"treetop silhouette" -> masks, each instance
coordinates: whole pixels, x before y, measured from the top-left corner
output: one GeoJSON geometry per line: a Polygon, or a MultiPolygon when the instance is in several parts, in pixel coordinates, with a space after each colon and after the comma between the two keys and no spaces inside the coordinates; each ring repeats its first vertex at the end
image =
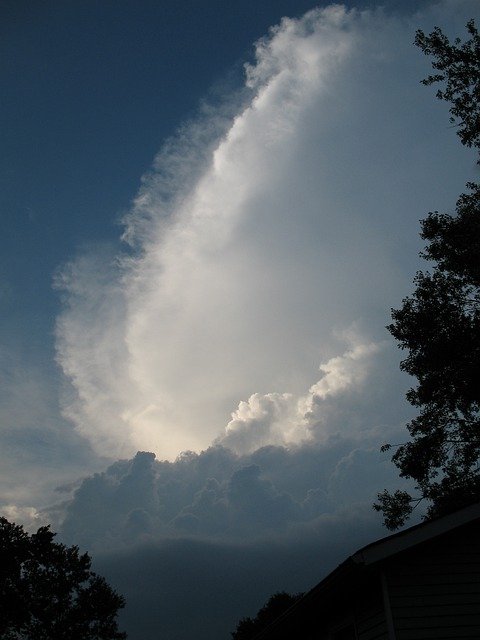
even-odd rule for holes
{"type": "Polygon", "coordinates": [[[97,640],[126,640],[126,634],[118,631],[116,618],[118,610],[124,606],[124,599],[113,590],[103,578],[91,571],[91,560],[87,553],[81,554],[76,546],[68,547],[54,541],[55,534],[47,527],[40,527],[37,532],[30,535],[19,525],[11,523],[4,518],[0,518],[0,639],[5,640],[97,640]]]}
{"type": "MultiPolygon", "coordinates": [[[[480,331],[480,184],[469,181],[466,192],[457,201],[455,214],[432,212],[421,223],[421,237],[428,243],[420,256],[433,263],[432,271],[418,271],[414,281],[416,288],[413,294],[403,300],[401,309],[392,309],[392,323],[387,328],[408,355],[401,363],[401,369],[417,379],[417,385],[407,392],[407,400],[420,412],[407,426],[412,440],[398,447],[392,458],[402,477],[414,479],[419,496],[412,497],[407,491],[383,492],[374,508],[383,512],[386,526],[391,529],[401,527],[419,501],[428,500],[427,518],[439,515],[480,499],[480,331]]],[[[427,55],[433,57],[432,66],[437,72],[423,80],[423,84],[443,83],[436,97],[450,103],[450,120],[458,128],[457,133],[463,145],[476,148],[480,153],[480,37],[472,19],[466,26],[470,38],[463,43],[457,37],[452,44],[437,26],[428,37],[421,30],[416,33],[415,44],[427,55]]],[[[384,445],[383,450],[389,449],[392,445],[384,445]]]]}

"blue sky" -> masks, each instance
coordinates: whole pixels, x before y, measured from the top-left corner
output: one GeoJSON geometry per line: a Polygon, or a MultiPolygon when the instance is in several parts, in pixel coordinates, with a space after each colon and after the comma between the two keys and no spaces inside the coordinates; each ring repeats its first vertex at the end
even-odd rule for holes
{"type": "Polygon", "coordinates": [[[0,208],[3,230],[0,257],[0,505],[4,514],[31,527],[49,520],[66,540],[94,551],[98,564],[132,604],[123,617],[131,638],[197,638],[226,637],[236,618],[254,613],[273,589],[303,590],[352,550],[383,532],[370,506],[377,490],[399,486],[394,468],[378,447],[387,440],[401,441],[411,411],[402,397],[410,382],[398,371],[399,353],[385,329],[391,311],[410,290],[419,259],[418,221],[431,209],[451,211],[466,182],[478,172],[473,155],[459,145],[444,106],[418,81],[429,72],[428,61],[412,45],[415,29],[442,26],[449,35],[462,35],[465,22],[479,11],[475,1],[354,3],[313,7],[310,2],[192,2],[3,2],[0,70],[4,95],[0,108],[2,142],[0,208]],[[191,617],[179,623],[175,611],[183,587],[191,600],[191,617]],[[224,614],[207,616],[199,633],[200,612],[214,608],[220,592],[224,614]],[[162,593],[166,606],[158,612],[148,594],[162,593]],[[307,559],[319,549],[315,568],[307,559]]]}
{"type": "Polygon", "coordinates": [[[58,302],[50,287],[51,273],[82,243],[117,237],[114,221],[128,208],[138,186],[139,176],[145,172],[166,136],[197,109],[199,100],[216,82],[237,81],[242,74],[242,63],[251,56],[253,43],[284,15],[297,16],[312,7],[311,3],[304,0],[265,2],[123,2],[2,2],[2,121],[1,208],[5,230],[1,269],[8,314],[2,314],[3,324],[9,320],[30,334],[29,353],[40,351],[51,333],[58,302]]]}
{"type": "Polygon", "coordinates": [[[283,15],[302,12],[311,7],[309,2],[184,2],[118,2],[113,3],[15,2],[2,3],[2,85],[5,91],[2,106],[2,215],[8,228],[2,253],[2,274],[13,297],[8,314],[30,331],[37,350],[52,330],[52,321],[58,307],[50,286],[52,272],[82,243],[115,237],[118,230],[112,225],[122,211],[127,210],[138,187],[139,177],[146,171],[165,137],[197,109],[200,98],[215,84],[233,74],[238,80],[243,60],[251,55],[252,43],[283,15]]]}

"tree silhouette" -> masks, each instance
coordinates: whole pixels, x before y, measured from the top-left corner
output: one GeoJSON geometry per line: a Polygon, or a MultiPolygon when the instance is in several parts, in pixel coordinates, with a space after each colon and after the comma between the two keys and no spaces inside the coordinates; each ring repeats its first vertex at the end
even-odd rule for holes
{"type": "MultiPolygon", "coordinates": [[[[382,492],[373,508],[383,512],[386,526],[391,529],[401,527],[417,503],[425,498],[429,503],[427,517],[433,517],[480,499],[479,457],[480,453],[480,262],[480,184],[471,182],[467,186],[468,192],[461,195],[457,202],[455,215],[432,211],[421,223],[421,236],[428,244],[420,256],[433,263],[432,271],[418,272],[414,281],[416,288],[413,295],[404,299],[400,309],[392,311],[393,323],[387,328],[409,355],[401,362],[401,369],[415,377],[419,383],[407,393],[407,400],[421,411],[407,426],[412,439],[398,448],[392,458],[402,477],[414,479],[419,495],[414,498],[406,491],[382,492]]],[[[417,30],[415,43],[425,54],[433,57],[432,66],[438,72],[422,80],[423,84],[443,83],[436,97],[450,103],[450,121],[455,125],[462,144],[480,151],[480,37],[472,19],[466,26],[470,38],[463,43],[457,37],[452,44],[437,26],[429,36],[417,30]]]]}
{"type": "Polygon", "coordinates": [[[235,631],[231,633],[233,640],[251,640],[259,633],[288,609],[298,600],[303,596],[303,593],[292,595],[285,592],[277,592],[269,598],[265,605],[260,609],[254,618],[246,617],[241,619],[238,623],[235,631]]]}
{"type": "Polygon", "coordinates": [[[70,547],[54,542],[54,535],[48,527],[40,527],[36,533],[30,535],[21,526],[11,523],[4,518],[0,518],[0,639],[5,640],[125,640],[126,634],[118,631],[116,619],[118,610],[124,606],[124,600],[102,578],[91,571],[91,560],[87,553],[80,554],[77,546],[70,547]]]}

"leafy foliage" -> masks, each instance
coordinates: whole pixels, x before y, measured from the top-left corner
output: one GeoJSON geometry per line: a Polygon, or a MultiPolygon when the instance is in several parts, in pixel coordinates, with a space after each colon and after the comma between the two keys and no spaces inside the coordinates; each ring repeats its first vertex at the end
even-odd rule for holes
{"type": "MultiPolygon", "coordinates": [[[[419,501],[425,498],[431,503],[426,517],[433,517],[480,499],[480,387],[478,383],[480,379],[480,184],[467,183],[468,192],[460,196],[456,206],[456,216],[434,211],[422,222],[421,238],[428,242],[422,257],[434,263],[432,272],[418,272],[414,281],[416,288],[413,295],[403,300],[402,308],[392,311],[393,323],[387,328],[409,355],[401,363],[401,369],[418,379],[418,385],[407,392],[407,400],[421,411],[407,426],[412,439],[398,448],[392,458],[403,477],[414,479],[421,496],[415,500],[405,491],[383,492],[374,508],[383,512],[386,526],[392,530],[401,526],[419,501]]],[[[415,43],[427,55],[433,56],[432,67],[442,73],[429,76],[422,82],[427,85],[441,81],[446,85],[436,93],[438,98],[450,102],[451,121],[456,124],[462,144],[480,150],[480,39],[473,20],[466,25],[471,38],[462,44],[458,38],[452,44],[437,26],[428,37],[421,31],[417,31],[415,43]]]]}
{"type": "Polygon", "coordinates": [[[260,609],[254,618],[247,617],[240,620],[235,631],[231,633],[233,640],[251,640],[271,623],[281,615],[303,596],[303,593],[292,595],[285,592],[278,592],[271,596],[264,606],[260,609]]]}
{"type": "Polygon", "coordinates": [[[452,45],[446,36],[437,26],[427,37],[421,29],[416,32],[415,45],[421,49],[425,55],[434,56],[432,67],[442,73],[431,74],[421,82],[427,86],[439,82],[445,82],[445,88],[437,91],[437,98],[451,103],[450,112],[450,121],[459,127],[458,134],[463,144],[469,147],[474,146],[479,148],[480,142],[480,90],[479,77],[480,55],[480,38],[473,19],[467,23],[466,28],[471,37],[462,44],[460,39],[456,38],[452,45]]]}
{"type": "Polygon", "coordinates": [[[124,606],[124,599],[110,588],[104,579],[91,571],[91,560],[88,554],[80,554],[77,547],[68,547],[53,541],[55,534],[46,527],[41,527],[36,533],[29,535],[21,526],[11,523],[4,518],[0,518],[0,639],[5,640],[124,640],[127,635],[117,630],[116,617],[118,610],[124,606]]]}

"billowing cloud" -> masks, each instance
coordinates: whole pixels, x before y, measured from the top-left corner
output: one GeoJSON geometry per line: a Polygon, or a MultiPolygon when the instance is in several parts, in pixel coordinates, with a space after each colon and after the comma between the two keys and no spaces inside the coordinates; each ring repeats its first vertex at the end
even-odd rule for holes
{"type": "MultiPolygon", "coordinates": [[[[338,425],[338,419],[344,412],[345,406],[358,398],[359,393],[367,393],[366,381],[371,373],[372,360],[382,347],[374,343],[362,344],[351,336],[352,348],[340,356],[335,357],[319,367],[322,374],[321,379],[311,387],[306,395],[295,398],[292,394],[286,393],[253,394],[248,400],[240,402],[237,410],[232,413],[232,420],[228,423],[224,434],[216,441],[240,453],[249,453],[260,447],[272,444],[281,446],[325,440],[328,436],[338,432],[344,435],[349,429],[353,437],[364,437],[364,429],[358,429],[360,423],[347,419],[343,425],[338,425]]],[[[373,426],[371,413],[367,412],[360,416],[369,429],[373,426]]]]}
{"type": "MultiPolygon", "coordinates": [[[[57,357],[70,386],[63,399],[64,413],[100,454],[111,457],[130,456],[138,449],[154,450],[160,458],[173,459],[183,449],[201,450],[220,436],[236,406],[225,437],[237,451],[249,451],[257,445],[295,443],[312,436],[314,422],[329,430],[355,413],[346,405],[340,411],[338,399],[359,388],[363,361],[381,356],[361,351],[384,341],[388,312],[407,291],[416,265],[418,219],[429,209],[451,206],[471,168],[445,123],[445,112],[418,82],[426,73],[426,63],[411,45],[414,28],[441,20],[462,23],[453,3],[443,3],[411,19],[390,16],[381,11],[348,10],[339,5],[315,9],[298,19],[285,19],[257,44],[254,62],[246,66],[246,85],[236,98],[227,97],[223,108],[208,108],[167,143],[144,181],[126,222],[124,237],[133,245],[129,251],[106,247],[90,248],[63,269],[56,281],[64,296],[64,309],[57,322],[57,357]],[[363,340],[345,353],[345,344],[334,337],[355,323],[363,340]],[[308,393],[322,363],[323,378],[308,393]]],[[[397,367],[396,355],[387,366],[397,367]]]]}
{"type": "Polygon", "coordinates": [[[191,538],[205,541],[256,542],[267,539],[295,538],[298,532],[309,530],[327,515],[356,512],[361,504],[368,513],[377,492],[385,487],[391,488],[398,485],[399,480],[387,454],[379,453],[378,438],[371,435],[360,442],[349,435],[335,437],[321,444],[310,444],[289,449],[273,446],[263,447],[248,455],[239,455],[219,445],[198,453],[184,453],[175,462],[157,461],[152,453],[140,452],[132,459],[116,462],[105,471],[85,479],[67,505],[60,528],[64,539],[94,550],[120,549],[148,542],[155,543],[163,539],[191,538]]]}
{"type": "Polygon", "coordinates": [[[326,443],[288,449],[269,445],[243,457],[219,445],[199,453],[184,453],[174,462],[156,461],[152,453],[140,452],[132,459],[117,462],[105,471],[85,480],[68,506],[61,532],[61,539],[80,544],[94,553],[95,566],[127,599],[127,609],[121,617],[130,637],[148,640],[156,638],[227,637],[241,616],[254,614],[271,594],[282,589],[294,592],[308,589],[356,548],[382,535],[380,519],[370,506],[378,488],[398,486],[398,479],[387,455],[379,452],[372,439],[360,443],[347,438],[335,438],[326,443]],[[188,601],[188,616],[176,615],[188,601]]]}

